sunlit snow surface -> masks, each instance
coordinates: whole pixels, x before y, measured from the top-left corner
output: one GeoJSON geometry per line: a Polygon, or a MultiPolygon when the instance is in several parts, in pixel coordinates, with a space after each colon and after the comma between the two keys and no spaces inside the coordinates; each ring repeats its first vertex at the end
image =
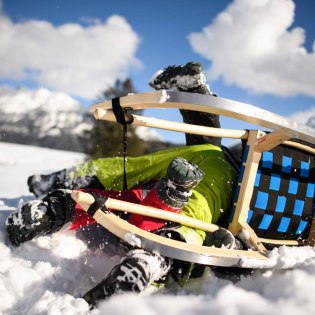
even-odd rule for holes
{"type": "Polygon", "coordinates": [[[50,172],[76,164],[85,158],[80,154],[4,143],[0,143],[0,310],[0,314],[68,314],[108,314],[123,315],[127,314],[148,315],[170,314],[175,315],[201,315],[216,314],[233,315],[266,314],[271,315],[314,314],[315,268],[314,250],[310,248],[291,248],[283,247],[271,253],[269,262],[272,269],[254,271],[250,275],[244,276],[236,283],[218,278],[208,269],[202,278],[190,281],[185,288],[174,287],[166,291],[149,290],[140,296],[131,294],[116,296],[102,303],[95,309],[90,312],[86,302],[79,297],[101,280],[108,271],[119,261],[119,257],[106,255],[100,248],[92,249],[87,239],[80,239],[72,232],[60,232],[50,236],[41,237],[14,249],[8,241],[5,229],[5,220],[8,214],[16,209],[21,202],[32,198],[28,192],[26,184],[27,177],[32,174],[50,172]]]}

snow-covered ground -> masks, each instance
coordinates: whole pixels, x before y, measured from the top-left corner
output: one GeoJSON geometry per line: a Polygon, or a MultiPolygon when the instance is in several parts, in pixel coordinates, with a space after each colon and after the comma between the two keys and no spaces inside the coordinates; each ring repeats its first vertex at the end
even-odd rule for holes
{"type": "Polygon", "coordinates": [[[284,247],[275,253],[278,263],[274,269],[254,272],[249,276],[242,276],[238,283],[216,278],[209,269],[201,279],[193,280],[184,288],[175,288],[174,292],[157,292],[140,296],[131,294],[116,296],[103,303],[96,309],[89,311],[87,303],[79,297],[103,278],[120,257],[109,257],[100,249],[91,249],[86,241],[80,239],[72,232],[60,232],[50,236],[41,237],[16,248],[12,247],[8,241],[5,229],[5,220],[8,214],[16,209],[22,202],[31,198],[27,190],[26,179],[31,174],[49,172],[72,166],[83,160],[82,154],[4,143],[0,143],[0,290],[0,314],[49,314],[53,315],[64,314],[110,314],[121,315],[125,314],[150,315],[170,314],[201,315],[211,314],[233,315],[266,314],[270,315],[315,314],[314,300],[315,284],[315,261],[313,248],[302,248],[293,250],[284,247]],[[284,270],[277,267],[284,265],[290,268],[284,270]]]}

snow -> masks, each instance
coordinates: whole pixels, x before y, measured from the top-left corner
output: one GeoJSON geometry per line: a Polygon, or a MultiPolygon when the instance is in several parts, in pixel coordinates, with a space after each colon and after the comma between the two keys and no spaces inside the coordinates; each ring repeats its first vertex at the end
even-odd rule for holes
{"type": "Polygon", "coordinates": [[[128,294],[116,296],[99,304],[97,308],[91,311],[85,301],[80,297],[103,278],[106,273],[119,261],[120,257],[110,256],[99,248],[89,246],[89,242],[72,232],[66,231],[56,233],[51,236],[43,236],[15,248],[8,241],[5,229],[5,222],[7,215],[16,209],[23,201],[32,199],[27,190],[26,180],[28,176],[37,173],[47,173],[76,164],[84,159],[83,154],[5,143],[0,143],[0,172],[1,176],[0,187],[0,314],[55,315],[61,314],[74,315],[89,314],[93,315],[108,314],[122,315],[131,314],[159,315],[164,313],[175,315],[202,315],[206,314],[227,315],[231,314],[256,315],[266,314],[271,315],[314,314],[315,268],[314,250],[310,248],[294,248],[282,247],[270,254],[273,259],[272,269],[260,270],[240,276],[240,281],[235,282],[218,278],[208,268],[202,277],[191,281],[181,289],[175,285],[167,291],[146,290],[142,295],[128,294]]]}
{"type": "Polygon", "coordinates": [[[141,239],[137,237],[133,233],[129,233],[129,232],[125,234],[124,239],[126,242],[133,246],[141,247],[141,239]]]}
{"type": "Polygon", "coordinates": [[[33,174],[48,173],[59,170],[63,168],[68,168],[79,163],[85,159],[83,154],[43,148],[0,142],[0,156],[1,182],[0,197],[19,197],[29,194],[26,182],[28,177],[33,174]],[[3,180],[5,178],[5,183],[3,180]]]}
{"type": "Polygon", "coordinates": [[[75,100],[68,95],[64,93],[58,92],[52,92],[47,89],[41,88],[37,90],[30,90],[26,88],[21,88],[17,90],[6,88],[0,87],[0,103],[1,111],[5,113],[19,114],[27,112],[31,110],[35,110],[42,109],[45,103],[46,108],[53,112],[58,112],[67,108],[68,112],[75,111],[81,108],[81,105],[75,100]]]}

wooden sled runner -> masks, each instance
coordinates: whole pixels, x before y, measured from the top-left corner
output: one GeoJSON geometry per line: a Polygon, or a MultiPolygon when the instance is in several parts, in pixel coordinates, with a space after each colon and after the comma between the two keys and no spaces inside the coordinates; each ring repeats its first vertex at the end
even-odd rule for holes
{"type": "MultiPolygon", "coordinates": [[[[229,229],[234,235],[242,234],[250,245],[252,250],[231,250],[220,248],[198,246],[168,239],[140,229],[119,218],[113,214],[97,210],[93,215],[97,222],[124,240],[151,251],[157,251],[162,255],[177,259],[209,265],[244,267],[243,261],[252,261],[252,266],[268,266],[268,247],[276,245],[303,246],[307,245],[314,246],[315,242],[314,206],[315,184],[315,130],[253,106],[212,96],[163,90],[163,91],[131,95],[119,98],[119,104],[127,121],[131,120],[132,124],[202,135],[241,139],[246,142],[243,158],[243,163],[240,173],[230,220],[229,229]],[[269,131],[220,129],[173,122],[135,115],[127,113],[128,109],[138,110],[147,108],[175,108],[193,110],[217,114],[237,119],[261,126],[269,131]]],[[[109,198],[105,204],[106,208],[142,214],[175,222],[207,231],[214,231],[217,226],[165,211],[115,200],[109,198]]],[[[94,105],[91,109],[96,119],[116,121],[116,117],[113,112],[113,100],[94,105]]],[[[73,191],[72,196],[86,211],[95,200],[91,195],[73,191]]]]}

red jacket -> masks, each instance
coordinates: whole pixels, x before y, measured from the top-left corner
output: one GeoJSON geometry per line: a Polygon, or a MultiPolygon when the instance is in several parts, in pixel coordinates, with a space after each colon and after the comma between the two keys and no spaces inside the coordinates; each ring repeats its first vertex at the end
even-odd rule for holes
{"type": "MultiPolygon", "coordinates": [[[[137,187],[129,190],[119,192],[117,191],[111,191],[95,189],[80,189],[80,191],[91,193],[95,194],[99,196],[104,196],[120,200],[153,207],[177,213],[182,210],[179,208],[174,208],[167,205],[161,200],[157,194],[157,190],[153,188],[146,194],[147,191],[141,187],[137,187]]],[[[130,214],[128,221],[132,224],[138,227],[147,231],[153,231],[162,227],[165,225],[165,221],[158,219],[135,214],[130,214]]],[[[90,216],[84,211],[80,205],[76,204],[75,213],[75,217],[69,229],[77,229],[96,222],[95,219],[90,216]]]]}

